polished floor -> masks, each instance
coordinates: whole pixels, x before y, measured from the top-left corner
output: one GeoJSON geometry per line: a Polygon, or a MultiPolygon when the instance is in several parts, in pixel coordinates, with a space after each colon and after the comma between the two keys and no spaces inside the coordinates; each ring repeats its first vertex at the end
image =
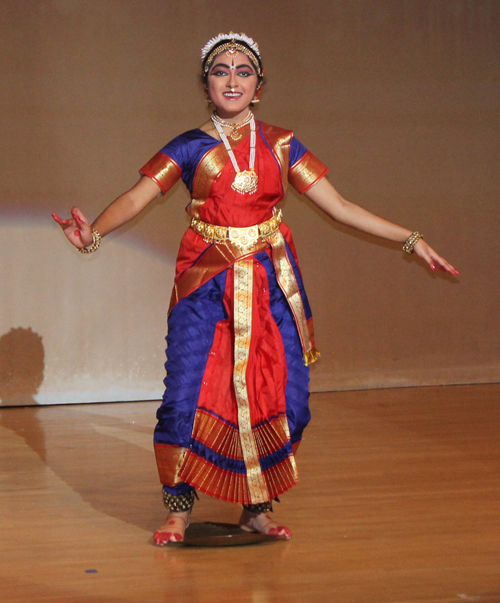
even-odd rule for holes
{"type": "MultiPolygon", "coordinates": [[[[313,394],[312,399],[313,420],[298,455],[300,482],[276,507],[275,515],[293,529],[292,541],[244,547],[162,549],[152,546],[151,534],[164,518],[151,443],[156,402],[50,407],[5,408],[0,410],[0,602],[101,603],[283,603],[324,602],[347,603],[500,602],[500,385],[476,385],[313,394]]],[[[239,508],[201,496],[195,507],[193,521],[213,520],[236,522],[239,508]]]]}

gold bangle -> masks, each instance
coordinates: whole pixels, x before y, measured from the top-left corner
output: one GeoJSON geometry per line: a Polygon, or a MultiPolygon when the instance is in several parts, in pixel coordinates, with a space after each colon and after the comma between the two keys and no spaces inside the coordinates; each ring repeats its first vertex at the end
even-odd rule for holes
{"type": "Polygon", "coordinates": [[[95,252],[99,247],[101,242],[101,236],[95,229],[91,229],[91,232],[93,240],[92,244],[89,246],[81,248],[78,248],[78,251],[83,254],[87,254],[95,252]]]}
{"type": "Polygon", "coordinates": [[[415,231],[407,238],[403,245],[403,251],[409,254],[412,254],[415,246],[418,241],[423,238],[423,235],[417,231],[415,231]]]}

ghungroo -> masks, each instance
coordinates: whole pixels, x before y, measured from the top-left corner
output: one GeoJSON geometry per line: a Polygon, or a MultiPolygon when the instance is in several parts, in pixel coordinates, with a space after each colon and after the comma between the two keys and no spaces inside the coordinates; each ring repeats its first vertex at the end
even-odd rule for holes
{"type": "Polygon", "coordinates": [[[243,507],[246,510],[252,513],[258,514],[265,513],[273,512],[272,500],[267,502],[255,504],[244,504],[243,507]]]}
{"type": "Polygon", "coordinates": [[[192,507],[193,507],[196,494],[194,490],[192,490],[185,494],[173,495],[168,493],[163,490],[163,498],[165,507],[171,511],[176,512],[180,512],[191,511],[192,507]]]}

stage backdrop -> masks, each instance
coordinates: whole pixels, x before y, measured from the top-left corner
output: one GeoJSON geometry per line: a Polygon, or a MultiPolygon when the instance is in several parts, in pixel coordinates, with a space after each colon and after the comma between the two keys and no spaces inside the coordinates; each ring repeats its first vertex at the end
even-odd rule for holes
{"type": "Polygon", "coordinates": [[[459,278],[432,272],[417,259],[403,254],[400,245],[383,242],[333,223],[292,190],[283,204],[286,221],[294,230],[301,266],[316,320],[317,342],[323,357],[312,369],[312,390],[327,390],[497,381],[500,377],[499,320],[499,127],[500,3],[496,0],[299,0],[251,2],[184,0],[3,0],[0,4],[1,121],[0,235],[1,239],[0,396],[2,405],[67,403],[154,399],[161,397],[167,310],[178,242],[188,223],[183,209],[190,199],[180,184],[130,224],[105,239],[98,253],[86,258],[72,249],[51,219],[52,210],[66,216],[75,204],[90,218],[138,179],[137,170],[172,137],[207,120],[208,113],[199,79],[199,50],[211,36],[232,29],[253,35],[262,48],[268,82],[256,113],[261,120],[295,130],[297,137],[331,168],[329,177],[345,197],[385,217],[422,232],[429,242],[463,272],[459,278]]]}

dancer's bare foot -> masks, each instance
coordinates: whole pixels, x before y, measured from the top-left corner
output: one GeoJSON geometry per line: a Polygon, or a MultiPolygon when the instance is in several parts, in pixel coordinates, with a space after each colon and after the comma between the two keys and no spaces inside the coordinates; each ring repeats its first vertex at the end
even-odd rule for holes
{"type": "Polygon", "coordinates": [[[272,535],[280,536],[286,539],[291,539],[292,535],[290,530],[287,526],[280,525],[265,513],[256,514],[244,509],[239,521],[239,525],[241,529],[246,531],[272,535]]]}
{"type": "Polygon", "coordinates": [[[170,543],[182,542],[184,539],[184,533],[189,524],[189,519],[190,511],[183,512],[169,512],[165,522],[153,536],[154,543],[159,546],[164,546],[170,543]]]}

